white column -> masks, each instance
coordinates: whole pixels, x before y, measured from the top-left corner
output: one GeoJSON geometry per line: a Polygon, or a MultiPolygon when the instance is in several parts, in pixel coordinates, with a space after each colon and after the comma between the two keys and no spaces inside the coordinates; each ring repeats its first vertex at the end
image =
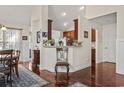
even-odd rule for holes
{"type": "Polygon", "coordinates": [[[116,73],[123,74],[124,74],[124,6],[122,6],[118,9],[117,14],[117,35],[116,50],[116,73]]]}

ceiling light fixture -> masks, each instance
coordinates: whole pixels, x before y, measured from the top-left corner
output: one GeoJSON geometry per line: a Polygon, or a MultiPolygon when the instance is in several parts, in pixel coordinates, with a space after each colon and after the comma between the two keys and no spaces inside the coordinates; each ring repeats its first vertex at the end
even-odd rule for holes
{"type": "Polygon", "coordinates": [[[65,11],[64,13],[63,11],[62,16],[66,16],[67,15],[65,11]]]}
{"type": "Polygon", "coordinates": [[[84,8],[84,6],[82,6],[78,9],[83,10],[84,8]]]}
{"type": "Polygon", "coordinates": [[[2,31],[6,31],[7,29],[8,28],[4,25],[0,24],[0,30],[2,31]]]}

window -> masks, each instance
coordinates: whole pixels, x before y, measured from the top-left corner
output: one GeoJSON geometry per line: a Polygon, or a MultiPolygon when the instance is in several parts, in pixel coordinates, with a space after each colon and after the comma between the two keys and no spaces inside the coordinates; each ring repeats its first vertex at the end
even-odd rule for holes
{"type": "Polygon", "coordinates": [[[11,29],[7,29],[7,31],[0,31],[0,49],[20,49],[21,47],[20,48],[21,43],[20,45],[21,41],[21,30],[11,29]]]}

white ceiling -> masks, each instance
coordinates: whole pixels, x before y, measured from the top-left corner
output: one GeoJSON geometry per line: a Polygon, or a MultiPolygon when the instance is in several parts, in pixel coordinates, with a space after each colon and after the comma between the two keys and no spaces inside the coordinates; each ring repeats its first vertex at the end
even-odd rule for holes
{"type": "MultiPolygon", "coordinates": [[[[83,5],[49,5],[48,8],[48,17],[53,20],[53,29],[56,30],[65,31],[65,30],[70,28],[73,27],[73,20],[79,16],[79,15],[84,14],[84,10],[80,10],[79,8],[83,5]],[[64,11],[67,15],[66,16],[62,16],[62,14],[64,11]],[[64,26],[64,23],[67,22],[67,26],[64,26]]],[[[5,23],[14,24],[24,25],[29,26],[30,24],[32,9],[33,6],[27,5],[0,5],[0,23],[5,24],[5,23]]],[[[92,19],[90,20],[93,22],[101,24],[113,23],[116,22],[116,15],[117,14],[113,13],[111,14],[110,14],[103,16],[92,19]]]]}
{"type": "Polygon", "coordinates": [[[1,5],[0,8],[0,23],[3,24],[8,23],[13,24],[26,25],[30,25],[31,15],[32,10],[32,6],[26,5],[27,6],[23,5],[8,5],[10,6],[6,5],[1,5]]]}
{"type": "Polygon", "coordinates": [[[82,5],[49,5],[48,8],[48,15],[49,19],[53,20],[53,29],[55,30],[64,31],[72,27],[73,25],[73,20],[77,18],[79,15],[84,14],[84,10],[80,10],[80,7],[82,7],[82,5]],[[63,14],[64,12],[68,15],[64,16],[62,16],[62,12],[63,14]],[[65,21],[67,24],[67,26],[64,26],[65,21]]]}
{"type": "Polygon", "coordinates": [[[90,21],[95,24],[105,25],[106,24],[116,23],[117,19],[116,13],[112,13],[110,14],[109,14],[95,18],[91,19],[90,21]]]}

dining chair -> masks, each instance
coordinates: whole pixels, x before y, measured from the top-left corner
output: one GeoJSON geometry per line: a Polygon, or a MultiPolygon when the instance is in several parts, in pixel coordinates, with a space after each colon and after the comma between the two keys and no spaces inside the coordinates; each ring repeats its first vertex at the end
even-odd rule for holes
{"type": "MultiPolygon", "coordinates": [[[[13,50],[13,59],[14,59],[11,64],[13,72],[14,72],[14,68],[15,68],[15,72],[17,76],[18,77],[19,77],[18,66],[20,55],[21,51],[19,50],[13,50]]],[[[6,65],[10,66],[10,62],[6,62],[6,65]]]]}
{"type": "Polygon", "coordinates": [[[62,48],[56,48],[57,64],[56,62],[55,66],[55,70],[56,74],[55,79],[57,80],[58,67],[66,67],[67,71],[67,79],[69,79],[69,75],[68,72],[69,74],[69,69],[68,56],[68,48],[64,47],[62,48]]]}
{"type": "Polygon", "coordinates": [[[18,65],[19,63],[20,55],[21,51],[20,50],[16,50],[15,53],[16,60],[16,64],[14,65],[12,66],[14,66],[17,77],[19,77],[18,65]]]}
{"type": "Polygon", "coordinates": [[[0,87],[6,87],[5,76],[5,74],[4,73],[0,73],[0,87]]]}
{"type": "Polygon", "coordinates": [[[0,68],[0,73],[4,73],[2,74],[7,76],[7,84],[8,82],[8,77],[10,77],[10,86],[12,86],[12,68],[11,64],[13,60],[12,61],[12,56],[13,50],[0,50],[0,59],[1,63],[0,68]],[[10,64],[10,66],[7,66],[6,63],[9,62],[10,64]]]}

